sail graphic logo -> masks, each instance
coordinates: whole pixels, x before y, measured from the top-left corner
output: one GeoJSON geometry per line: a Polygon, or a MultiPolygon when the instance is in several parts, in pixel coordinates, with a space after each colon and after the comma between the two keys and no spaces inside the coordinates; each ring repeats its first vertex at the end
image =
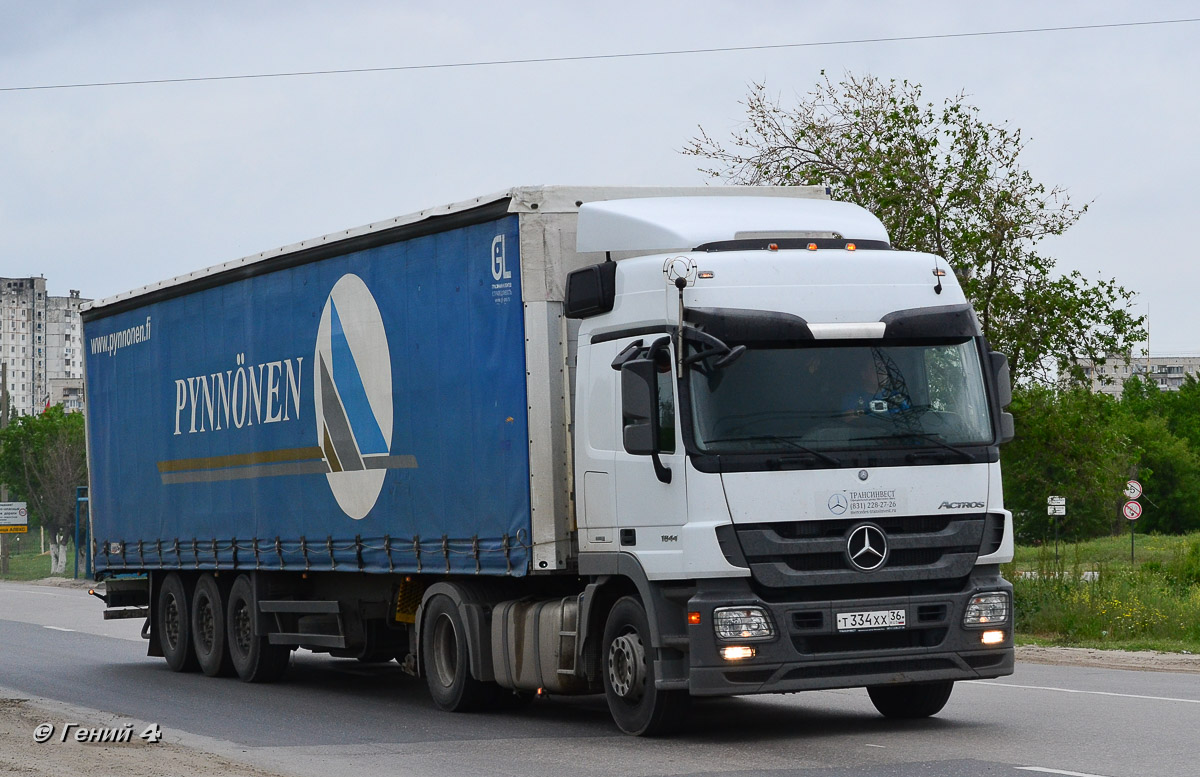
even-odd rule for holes
{"type": "Polygon", "coordinates": [[[348,273],[340,278],[329,293],[318,326],[314,359],[314,396],[317,444],[328,467],[328,484],[340,508],[350,517],[357,520],[365,517],[375,505],[383,485],[387,469],[407,465],[401,460],[412,457],[390,457],[393,429],[391,360],[386,333],[376,301],[360,277],[348,273]]]}

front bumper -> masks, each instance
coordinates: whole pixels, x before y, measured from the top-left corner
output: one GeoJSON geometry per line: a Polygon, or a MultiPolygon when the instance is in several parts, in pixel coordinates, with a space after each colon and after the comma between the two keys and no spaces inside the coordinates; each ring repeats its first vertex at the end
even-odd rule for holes
{"type": "Polygon", "coordinates": [[[968,599],[981,592],[1008,591],[1011,600],[1011,585],[993,572],[977,572],[959,592],[830,601],[768,602],[754,594],[747,579],[704,583],[689,600],[688,611],[701,613],[701,623],[689,626],[689,690],[693,695],[710,696],[785,692],[920,682],[993,678],[1013,673],[1012,612],[1007,623],[968,628],[961,625],[968,599]],[[733,643],[717,640],[713,630],[713,609],[733,605],[757,605],[769,611],[777,632],[771,640],[733,643]],[[894,630],[838,632],[835,619],[838,613],[902,609],[906,612],[906,627],[894,630]],[[719,648],[734,643],[754,646],[754,658],[728,662],[720,656],[719,648]],[[980,642],[983,630],[1003,629],[1006,639],[998,645],[986,646],[980,642]]]}

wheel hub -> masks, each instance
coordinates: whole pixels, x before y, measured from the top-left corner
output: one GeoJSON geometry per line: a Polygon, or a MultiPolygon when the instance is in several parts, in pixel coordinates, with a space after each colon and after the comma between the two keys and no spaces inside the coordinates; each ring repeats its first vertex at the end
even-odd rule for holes
{"type": "Polygon", "coordinates": [[[635,631],[617,636],[608,647],[607,668],[610,685],[618,697],[632,701],[639,699],[643,695],[645,676],[645,651],[639,635],[635,631]]]}
{"type": "Polygon", "coordinates": [[[252,636],[252,625],[250,620],[249,609],[244,603],[239,603],[235,610],[234,619],[236,628],[234,635],[237,646],[243,655],[250,652],[252,636]]]}
{"type": "Polygon", "coordinates": [[[164,630],[169,644],[173,650],[179,644],[180,618],[179,609],[176,601],[174,597],[170,597],[164,612],[164,630]]]}

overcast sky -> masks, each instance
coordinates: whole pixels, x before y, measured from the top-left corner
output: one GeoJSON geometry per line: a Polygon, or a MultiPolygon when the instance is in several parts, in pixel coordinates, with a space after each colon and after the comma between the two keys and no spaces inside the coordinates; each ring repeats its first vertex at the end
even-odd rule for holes
{"type": "MultiPolygon", "coordinates": [[[[1137,312],[1150,311],[1152,352],[1200,354],[1200,268],[1194,239],[1200,177],[1197,126],[1200,119],[1200,23],[591,61],[79,89],[0,91],[0,276],[45,275],[51,293],[101,297],[299,240],[522,184],[697,185],[705,182],[694,159],[678,153],[699,126],[723,138],[744,118],[739,102],[755,80],[787,100],[812,88],[822,70],[918,81],[934,102],[963,90],[987,120],[1020,128],[1029,142],[1022,159],[1038,181],[1067,186],[1075,204],[1092,203],[1084,220],[1045,248],[1063,269],[1110,277],[1139,292],[1137,312]]],[[[882,2],[619,2],[591,3],[407,2],[73,2],[0,0],[0,87],[377,67],[809,42],[1200,17],[1200,2],[910,3],[882,2]]]]}

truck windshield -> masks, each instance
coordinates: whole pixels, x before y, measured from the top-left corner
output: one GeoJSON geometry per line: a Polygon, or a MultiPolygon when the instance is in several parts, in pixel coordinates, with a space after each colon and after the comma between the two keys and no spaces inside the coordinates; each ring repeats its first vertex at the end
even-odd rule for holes
{"type": "Polygon", "coordinates": [[[851,450],[905,447],[937,447],[989,444],[993,437],[978,349],[971,339],[946,342],[897,345],[845,344],[835,346],[788,343],[747,343],[747,351],[737,362],[718,370],[707,360],[694,364],[689,374],[695,443],[703,453],[785,452],[799,448],[811,450],[851,450]]]}

